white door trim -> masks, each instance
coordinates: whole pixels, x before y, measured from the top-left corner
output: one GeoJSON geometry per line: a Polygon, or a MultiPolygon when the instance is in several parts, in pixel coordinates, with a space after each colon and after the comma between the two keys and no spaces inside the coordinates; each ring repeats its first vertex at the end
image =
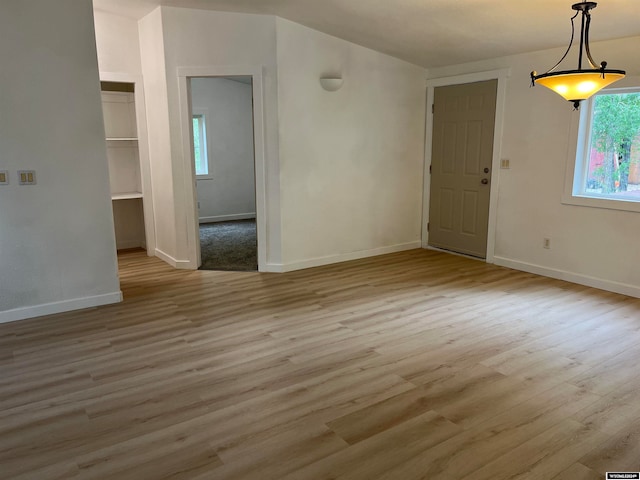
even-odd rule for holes
{"type": "Polygon", "coordinates": [[[265,163],[266,159],[265,146],[263,92],[263,67],[251,65],[222,65],[197,67],[178,67],[177,72],[179,87],[180,113],[180,123],[182,142],[185,201],[187,216],[187,225],[188,259],[195,269],[201,265],[201,257],[199,235],[199,220],[198,216],[194,166],[192,160],[192,147],[189,129],[191,114],[189,83],[189,78],[200,77],[252,76],[254,135],[255,184],[256,194],[256,217],[258,252],[258,271],[267,271],[266,259],[267,247],[266,240],[267,226],[266,215],[267,209],[265,163]]]}
{"type": "Polygon", "coordinates": [[[428,237],[427,224],[429,220],[430,185],[430,175],[429,168],[431,164],[433,123],[432,105],[434,101],[434,91],[436,87],[478,82],[497,79],[498,83],[497,90],[492,162],[492,174],[490,188],[490,197],[486,262],[494,263],[496,229],[497,225],[497,207],[499,184],[499,175],[504,117],[504,109],[506,101],[506,88],[507,80],[510,75],[510,68],[489,71],[430,79],[426,81],[427,89],[425,140],[425,156],[423,190],[422,248],[428,248],[428,237]]]}

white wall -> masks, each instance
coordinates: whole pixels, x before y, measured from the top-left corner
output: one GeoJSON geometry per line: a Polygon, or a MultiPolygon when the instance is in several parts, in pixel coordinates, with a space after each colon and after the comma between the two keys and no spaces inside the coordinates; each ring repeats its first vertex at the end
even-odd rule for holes
{"type": "MultiPolygon", "coordinates": [[[[189,134],[181,120],[178,75],[178,67],[245,66],[262,67],[264,84],[260,86],[264,96],[264,135],[266,154],[266,187],[268,227],[266,234],[266,262],[280,264],[280,227],[276,48],[275,18],[270,16],[207,11],[168,7],[160,7],[140,21],[142,61],[147,98],[155,101],[153,108],[148,108],[150,139],[157,141],[157,151],[153,158],[154,175],[159,175],[153,185],[167,185],[167,192],[161,192],[167,204],[159,209],[163,218],[156,221],[158,246],[164,241],[165,252],[180,264],[191,257],[189,246],[198,242],[188,225],[188,218],[195,213],[188,208],[189,184],[191,180],[185,167],[192,160],[183,158],[183,135],[189,134]],[[162,172],[156,172],[157,162],[161,163],[162,172]]],[[[159,194],[156,187],[154,199],[159,194]]]]}
{"type": "Polygon", "coordinates": [[[207,178],[198,178],[197,183],[200,222],[224,221],[245,218],[255,218],[255,187],[253,125],[252,85],[225,78],[208,77],[210,78],[192,78],[191,83],[191,97],[193,112],[205,115],[208,157],[210,170],[207,178]]]}
{"type": "Polygon", "coordinates": [[[277,26],[282,228],[284,269],[292,269],[407,248],[420,247],[425,110],[425,69],[282,19],[277,18],[277,26]],[[319,77],[326,74],[341,74],[345,82],[338,92],[327,92],[320,87],[319,77]]]}
{"type": "MultiPolygon", "coordinates": [[[[494,172],[493,181],[499,181],[495,259],[496,263],[612,290],[640,296],[640,269],[635,268],[639,263],[638,233],[640,229],[640,215],[635,213],[561,204],[567,161],[573,161],[569,154],[575,147],[571,140],[577,124],[571,104],[544,87],[530,88],[530,70],[544,71],[553,65],[563,53],[563,48],[539,52],[430,70],[430,77],[435,78],[505,68],[511,69],[507,90],[504,129],[501,145],[501,157],[510,159],[511,169],[494,172]],[[546,251],[542,246],[542,237],[551,237],[552,248],[546,251]]],[[[639,75],[640,61],[636,51],[640,37],[591,44],[591,50],[596,60],[606,59],[611,68],[626,69],[629,75],[639,75]]]]}
{"type": "Polygon", "coordinates": [[[149,156],[151,165],[150,174],[153,187],[153,203],[155,215],[155,231],[156,255],[175,266],[180,264],[177,242],[178,228],[182,234],[185,229],[183,224],[178,225],[176,219],[176,204],[175,195],[180,196],[180,190],[176,191],[176,168],[172,160],[172,147],[167,94],[168,84],[165,61],[165,48],[162,8],[158,8],[139,21],[140,47],[144,86],[149,149],[149,156]]]}
{"type": "Polygon", "coordinates": [[[98,62],[100,72],[116,72],[134,75],[140,75],[142,71],[141,64],[138,22],[134,19],[96,10],[94,15],[98,62]]]}
{"type": "MultiPolygon", "coordinates": [[[[165,242],[167,256],[176,264],[188,262],[195,239],[188,225],[191,182],[183,147],[188,130],[182,123],[178,71],[180,67],[263,66],[266,158],[267,265],[271,270],[287,270],[419,246],[422,189],[425,79],[425,70],[410,64],[287,21],[268,16],[160,7],[140,22],[142,60],[145,82],[148,99],[154,98],[154,112],[148,109],[150,135],[163,144],[156,152],[161,158],[162,177],[153,182],[161,186],[171,180],[172,188],[165,191],[166,208],[160,208],[164,218],[157,220],[158,244],[165,242]],[[343,89],[332,94],[320,89],[318,77],[337,68],[347,77],[343,89]],[[163,88],[161,71],[167,77],[163,88]]],[[[159,159],[154,157],[154,174],[159,159]]]]}
{"type": "Polygon", "coordinates": [[[102,114],[101,109],[91,0],[31,0],[27,2],[12,0],[0,3],[0,63],[2,67],[0,80],[0,146],[0,169],[9,170],[11,184],[0,188],[0,322],[119,301],[121,297],[117,277],[116,255],[102,114]],[[16,171],[20,169],[35,169],[37,176],[37,186],[18,186],[16,171]]]}

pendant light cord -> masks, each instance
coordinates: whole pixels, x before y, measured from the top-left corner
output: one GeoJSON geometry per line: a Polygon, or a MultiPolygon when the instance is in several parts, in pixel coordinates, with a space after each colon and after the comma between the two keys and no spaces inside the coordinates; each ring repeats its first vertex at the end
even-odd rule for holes
{"type": "MultiPolygon", "coordinates": [[[[559,66],[566,57],[570,51],[572,47],[575,34],[575,30],[574,19],[579,15],[580,11],[577,11],[575,15],[570,19],[571,25],[571,36],[569,44],[564,54],[561,58],[552,68],[548,70],[545,74],[552,72],[559,66]]],[[[531,79],[531,83],[530,87],[535,87],[535,78],[537,74],[535,71],[532,71],[530,75],[531,79]]]]}
{"type": "MultiPolygon", "coordinates": [[[[572,31],[570,40],[569,45],[566,51],[560,60],[550,69],[544,73],[549,73],[555,70],[562,62],[565,59],[572,47],[573,42],[575,34],[575,30],[574,19],[581,13],[578,10],[575,15],[571,19],[571,31],[572,31]]],[[[587,54],[591,60],[590,54],[588,52],[588,46],[587,47],[587,54]]],[[[588,33],[588,27],[587,30],[588,33]]],[[[590,17],[589,20],[590,22],[590,17]]]]}
{"type": "MultiPolygon", "coordinates": [[[[589,29],[591,20],[591,16],[588,11],[584,14],[587,15],[585,34],[585,41],[584,45],[586,54],[589,62],[591,66],[595,69],[599,68],[595,63],[590,53],[589,42],[589,29]]],[[[605,64],[606,66],[606,61],[605,64]]]]}

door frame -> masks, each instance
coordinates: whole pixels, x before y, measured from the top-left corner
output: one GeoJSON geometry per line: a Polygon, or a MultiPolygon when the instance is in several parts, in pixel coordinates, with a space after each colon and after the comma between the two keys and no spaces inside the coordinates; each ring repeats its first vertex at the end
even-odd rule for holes
{"type": "Polygon", "coordinates": [[[428,231],[431,176],[429,170],[431,164],[433,128],[433,114],[431,106],[434,102],[434,91],[436,87],[473,83],[490,80],[498,80],[496,100],[491,179],[490,186],[489,214],[487,240],[486,263],[494,263],[496,230],[497,226],[497,208],[501,151],[504,120],[504,109],[506,102],[506,88],[507,80],[510,75],[510,68],[429,79],[425,82],[427,87],[426,108],[424,166],[422,223],[422,248],[433,248],[428,245],[428,231]]]}
{"type": "Polygon", "coordinates": [[[199,217],[197,205],[196,176],[193,161],[193,147],[191,133],[191,107],[190,78],[241,76],[252,76],[253,112],[255,192],[256,206],[257,247],[258,271],[266,271],[267,235],[266,207],[267,203],[266,194],[266,169],[265,165],[266,155],[265,148],[263,106],[263,70],[262,66],[244,65],[230,65],[224,66],[178,67],[178,74],[180,105],[180,123],[182,138],[183,166],[185,185],[185,211],[193,213],[187,216],[187,227],[188,257],[191,264],[198,268],[201,264],[201,252],[199,232],[199,217]]]}

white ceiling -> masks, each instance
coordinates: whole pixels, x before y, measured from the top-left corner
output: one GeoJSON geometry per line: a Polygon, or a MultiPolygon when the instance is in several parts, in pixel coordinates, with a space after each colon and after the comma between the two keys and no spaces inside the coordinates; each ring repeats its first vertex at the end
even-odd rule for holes
{"type": "MultiPolygon", "coordinates": [[[[141,18],[159,5],[241,12],[273,14],[350,41],[426,67],[435,67],[568,45],[570,34],[571,0],[374,0],[94,0],[94,8],[137,18],[141,18]]],[[[602,0],[592,12],[591,41],[640,35],[640,0],[602,0]]],[[[592,53],[597,62],[602,61],[596,48],[592,53]]]]}

